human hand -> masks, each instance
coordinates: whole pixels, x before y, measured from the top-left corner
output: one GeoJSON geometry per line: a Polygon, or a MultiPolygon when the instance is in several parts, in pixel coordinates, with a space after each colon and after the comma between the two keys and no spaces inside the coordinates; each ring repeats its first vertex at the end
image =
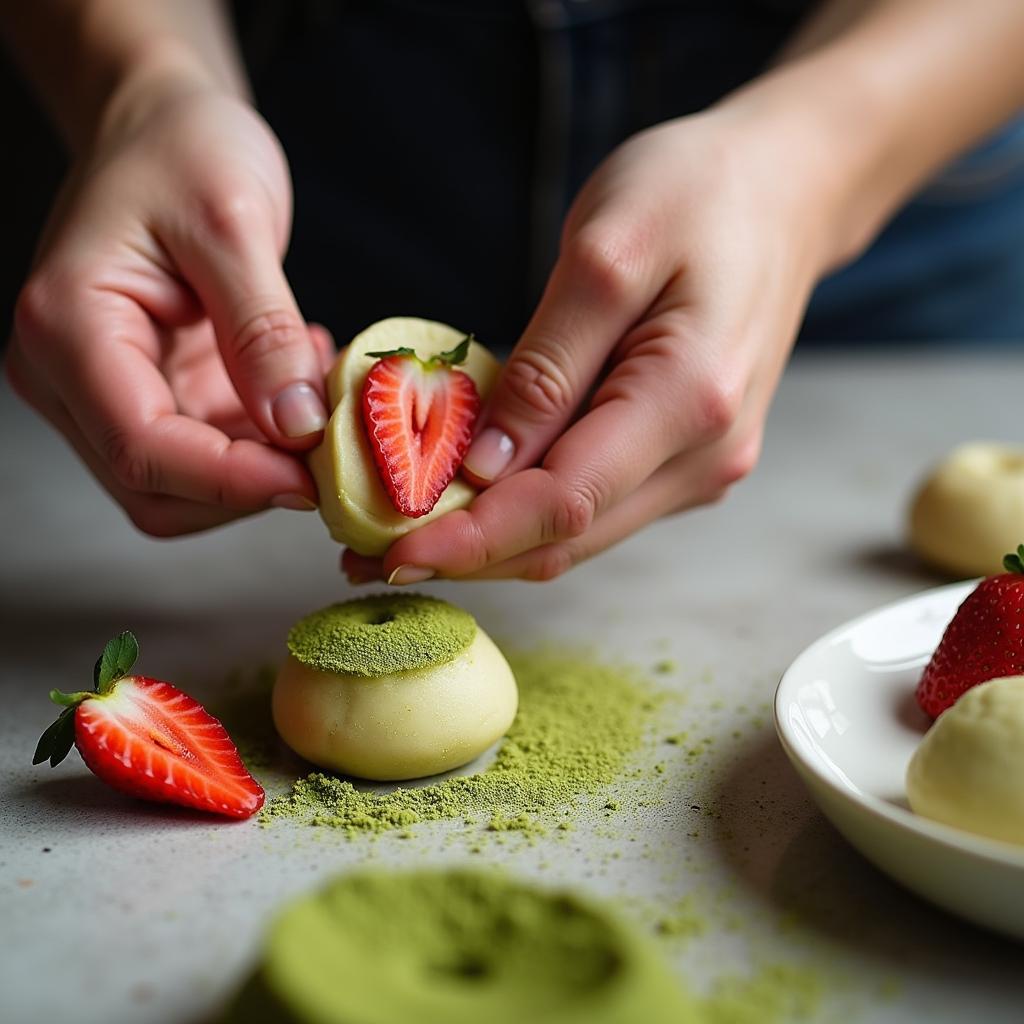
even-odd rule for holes
{"type": "Polygon", "coordinates": [[[486,488],[468,509],[453,512],[405,536],[391,547],[382,562],[344,553],[342,567],[354,579],[386,578],[401,584],[437,577],[550,579],[666,514],[714,501],[755,465],[769,403],[815,280],[830,257],[824,224],[831,192],[811,181],[819,169],[811,153],[757,126],[757,121],[729,108],[660,125],[627,141],[591,176],[566,219],[560,255],[540,305],[504,369],[463,469],[486,488]]]}
{"type": "Polygon", "coordinates": [[[242,101],[211,90],[183,90],[155,99],[133,95],[75,163],[54,208],[32,272],[18,300],[7,366],[14,389],[63,433],[92,472],[142,531],[160,537],[205,529],[271,506],[312,509],[317,489],[297,454],[316,443],[325,421],[323,375],[334,353],[326,330],[305,325],[280,265],[290,227],[291,193],[285,158],[266,124],[242,101]]]}

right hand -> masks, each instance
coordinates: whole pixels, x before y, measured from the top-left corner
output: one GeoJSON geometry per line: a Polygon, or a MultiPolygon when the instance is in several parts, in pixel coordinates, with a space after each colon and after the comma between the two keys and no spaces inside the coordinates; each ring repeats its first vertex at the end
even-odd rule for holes
{"type": "Polygon", "coordinates": [[[65,436],[91,471],[141,530],[155,536],[171,536],[205,529],[269,507],[314,508],[316,487],[298,454],[318,442],[326,419],[323,379],[334,350],[326,330],[303,322],[280,265],[290,229],[291,189],[285,158],[269,128],[247,104],[222,94],[198,91],[170,97],[104,128],[72,168],[43,235],[35,266],[18,300],[6,367],[15,390],[65,436]]]}

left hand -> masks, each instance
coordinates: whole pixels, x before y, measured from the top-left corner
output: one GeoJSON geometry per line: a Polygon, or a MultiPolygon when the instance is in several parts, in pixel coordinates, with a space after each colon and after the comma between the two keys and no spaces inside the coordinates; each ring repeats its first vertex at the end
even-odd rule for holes
{"type": "Polygon", "coordinates": [[[342,565],[353,581],[383,578],[397,584],[436,577],[552,579],[664,515],[716,501],[756,464],[765,416],[815,280],[829,261],[827,235],[832,190],[805,147],[769,131],[729,107],[658,126],[628,140],[599,167],[576,200],[565,223],[561,252],[537,311],[504,368],[462,469],[485,488],[468,509],[452,512],[396,541],[381,561],[344,553],[342,565]]]}

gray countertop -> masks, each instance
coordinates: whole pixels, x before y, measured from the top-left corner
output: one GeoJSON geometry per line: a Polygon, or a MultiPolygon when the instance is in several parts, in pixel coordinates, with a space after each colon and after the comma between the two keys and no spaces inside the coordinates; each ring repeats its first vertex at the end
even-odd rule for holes
{"type": "MultiPolygon", "coordinates": [[[[615,824],[583,820],[570,840],[488,844],[484,855],[520,875],[608,897],[646,929],[662,906],[686,906],[694,912],[692,933],[659,940],[691,988],[708,992],[723,978],[774,978],[762,994],[765,1022],[792,1016],[770,1005],[772,992],[821,990],[807,1002],[811,1020],[1019,1022],[1024,993],[1020,946],[934,910],[878,874],[823,820],[787,763],[774,735],[769,706],[780,672],[808,642],[848,617],[938,582],[906,556],[901,541],[905,502],[919,475],[951,446],[966,439],[1019,439],[1023,356],[1012,352],[934,355],[924,351],[806,354],[790,365],[772,414],[761,466],[723,505],[659,524],[554,583],[441,584],[428,589],[466,605],[498,639],[522,648],[549,642],[589,644],[603,656],[647,666],[671,658],[679,669],[658,681],[685,694],[664,724],[706,730],[716,740],[696,776],[669,757],[658,806],[622,811],[615,824]]],[[[280,659],[285,631],[300,614],[351,592],[336,571],[336,551],[316,516],[277,512],[188,541],[156,542],[138,536],[52,433],[0,388],[0,635],[0,1019],[9,1024],[57,1020],[134,1024],[196,1021],[222,1001],[251,963],[266,919],[284,900],[351,866],[465,862],[466,846],[446,841],[445,823],[418,826],[414,839],[354,840],[289,822],[228,824],[128,801],[92,779],[75,752],[58,770],[30,766],[34,743],[54,715],[46,690],[84,686],[101,643],[127,625],[141,637],[144,671],[176,682],[202,699],[214,699],[224,677],[280,659]]],[[[287,766],[267,781],[272,790],[286,782],[287,766]]]]}

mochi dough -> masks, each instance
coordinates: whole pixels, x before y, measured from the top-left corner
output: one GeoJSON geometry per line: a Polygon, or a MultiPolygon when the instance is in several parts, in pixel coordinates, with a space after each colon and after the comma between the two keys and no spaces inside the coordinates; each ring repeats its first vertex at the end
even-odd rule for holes
{"type": "Polygon", "coordinates": [[[276,728],[286,743],[301,756],[327,770],[373,780],[402,780],[442,773],[470,762],[500,738],[509,728],[517,711],[518,693],[513,673],[499,649],[467,612],[439,599],[404,593],[359,599],[325,609],[299,623],[290,636],[290,655],[279,672],[272,695],[272,713],[276,728]],[[311,623],[317,634],[296,641],[303,623],[311,623]],[[392,667],[377,672],[384,662],[392,667]]]}
{"type": "Polygon", "coordinates": [[[909,514],[909,542],[920,556],[940,569],[960,577],[986,576],[1002,573],[1002,557],[1024,543],[1024,447],[988,442],[977,442],[959,446],[936,468],[914,497],[909,514]]]}
{"type": "MultiPolygon", "coordinates": [[[[399,537],[455,509],[467,506],[478,492],[458,475],[451,481],[430,513],[418,518],[406,517],[395,508],[379,476],[362,419],[362,389],[367,375],[376,361],[366,353],[411,347],[422,360],[455,348],[464,340],[466,334],[441,323],[414,318],[398,317],[380,321],[358,335],[339,355],[327,378],[327,392],[332,411],[322,443],[309,454],[308,462],[318,488],[320,513],[333,538],[363,556],[381,556],[399,537]]],[[[486,399],[500,371],[500,364],[480,342],[472,341],[465,361],[456,368],[472,378],[482,401],[486,399]]]]}
{"type": "Polygon", "coordinates": [[[1010,676],[989,681],[972,688],[938,718],[913,755],[908,768],[906,783],[908,800],[915,813],[976,834],[1024,845],[1024,676],[1010,676]]]}

